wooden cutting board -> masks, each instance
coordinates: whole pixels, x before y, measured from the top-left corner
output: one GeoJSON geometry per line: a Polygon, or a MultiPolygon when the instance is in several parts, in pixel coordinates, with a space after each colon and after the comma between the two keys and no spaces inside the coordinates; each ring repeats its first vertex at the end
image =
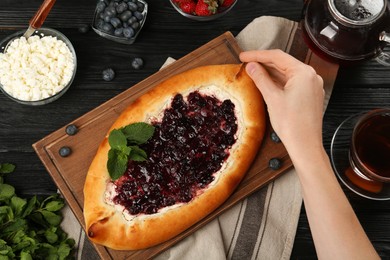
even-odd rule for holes
{"type": "MultiPolygon", "coordinates": [[[[126,107],[138,97],[159,83],[171,76],[197,66],[216,64],[240,63],[239,57],[240,49],[233,36],[229,31],[220,36],[137,84],[93,110],[70,123],[76,125],[79,130],[77,134],[73,136],[66,135],[64,127],[45,137],[33,145],[36,152],[81,224],[85,229],[83,215],[83,187],[88,168],[95,154],[100,143],[106,134],[109,128],[122,111],[126,107]],[[65,158],[59,156],[59,149],[64,146],[69,146],[72,151],[71,155],[65,158]]],[[[237,189],[223,205],[199,222],[176,237],[166,242],[148,249],[132,251],[117,251],[98,245],[94,245],[100,256],[104,259],[149,259],[166,249],[197,230],[241,200],[265,185],[290,168],[292,164],[283,145],[270,140],[270,129],[269,122],[263,143],[251,168],[237,189]],[[278,170],[271,170],[268,166],[269,160],[275,157],[282,160],[283,166],[278,170]]],[[[308,50],[302,42],[298,44],[293,41],[289,49],[298,58],[302,60],[308,59],[308,50]]],[[[333,72],[330,76],[335,76],[333,72]]]]}

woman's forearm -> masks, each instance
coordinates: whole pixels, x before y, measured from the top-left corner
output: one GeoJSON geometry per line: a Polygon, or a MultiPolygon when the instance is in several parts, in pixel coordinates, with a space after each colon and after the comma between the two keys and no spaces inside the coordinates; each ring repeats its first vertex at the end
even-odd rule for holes
{"type": "Polygon", "coordinates": [[[314,150],[306,147],[304,151],[298,154],[290,153],[293,162],[301,183],[303,198],[307,215],[316,249],[319,259],[379,259],[378,255],[367,237],[334,174],[327,155],[323,148],[314,147],[314,150]]]}

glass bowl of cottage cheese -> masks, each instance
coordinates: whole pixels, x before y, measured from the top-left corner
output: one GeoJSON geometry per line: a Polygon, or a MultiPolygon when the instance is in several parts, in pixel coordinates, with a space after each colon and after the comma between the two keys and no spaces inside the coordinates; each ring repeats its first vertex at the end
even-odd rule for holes
{"type": "Polygon", "coordinates": [[[60,32],[50,28],[40,28],[35,31],[33,35],[28,38],[22,37],[25,30],[17,32],[0,41],[0,88],[5,95],[16,102],[27,105],[43,105],[55,101],[65,93],[72,83],[76,73],[77,63],[77,59],[75,51],[69,39],[60,32]]]}

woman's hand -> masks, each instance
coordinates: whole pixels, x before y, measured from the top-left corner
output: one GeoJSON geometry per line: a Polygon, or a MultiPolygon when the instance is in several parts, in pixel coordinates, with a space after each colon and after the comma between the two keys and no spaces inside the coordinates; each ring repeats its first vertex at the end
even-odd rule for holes
{"type": "Polygon", "coordinates": [[[242,62],[247,62],[246,71],[253,80],[262,93],[268,109],[272,126],[285,145],[290,150],[297,147],[301,147],[317,145],[322,146],[322,125],[324,93],[322,78],[318,75],[313,68],[301,62],[288,54],[278,50],[260,50],[258,51],[249,51],[240,53],[240,58],[242,62]]]}

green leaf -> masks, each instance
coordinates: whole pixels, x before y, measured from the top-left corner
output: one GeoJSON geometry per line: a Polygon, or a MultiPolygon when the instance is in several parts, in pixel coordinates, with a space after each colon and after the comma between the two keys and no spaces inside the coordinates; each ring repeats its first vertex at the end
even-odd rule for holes
{"type": "Polygon", "coordinates": [[[62,217],[61,216],[54,213],[46,210],[42,210],[41,213],[43,217],[50,225],[54,226],[58,226],[61,222],[62,221],[62,217]]]}
{"type": "Polygon", "coordinates": [[[10,199],[15,194],[15,190],[13,186],[3,183],[4,184],[0,184],[0,201],[4,201],[10,199]]]}
{"type": "Polygon", "coordinates": [[[46,228],[50,227],[49,226],[47,222],[43,217],[43,215],[39,212],[34,212],[27,217],[30,219],[37,224],[38,224],[43,227],[46,228]]]}
{"type": "Polygon", "coordinates": [[[27,201],[26,200],[16,196],[13,196],[11,199],[10,205],[14,212],[15,216],[20,216],[23,210],[27,203],[27,201]]]}
{"type": "Polygon", "coordinates": [[[127,146],[127,142],[126,137],[122,131],[115,129],[111,131],[109,137],[108,136],[108,141],[110,145],[110,147],[114,149],[121,150],[122,147],[126,147],[127,146]]]}
{"type": "Polygon", "coordinates": [[[27,223],[25,219],[18,218],[13,221],[7,224],[5,228],[3,228],[2,232],[5,233],[13,232],[17,232],[19,230],[23,230],[27,228],[27,223]]]}
{"type": "Polygon", "coordinates": [[[131,148],[131,152],[129,158],[130,160],[137,161],[145,161],[147,159],[147,155],[145,151],[137,146],[130,146],[131,148]]]}
{"type": "Polygon", "coordinates": [[[24,260],[33,260],[33,259],[30,253],[22,251],[20,255],[21,258],[19,259],[24,260]]]}
{"type": "Polygon", "coordinates": [[[52,244],[56,243],[58,240],[58,235],[52,230],[50,229],[45,231],[45,237],[47,241],[48,242],[52,244]]]}
{"type": "Polygon", "coordinates": [[[122,128],[122,131],[131,144],[135,144],[137,145],[145,143],[152,137],[155,129],[155,127],[149,124],[142,122],[137,122],[139,123],[134,123],[122,128]]]}
{"type": "Polygon", "coordinates": [[[0,174],[5,174],[13,172],[15,169],[15,165],[8,163],[4,163],[0,164],[0,174]]]}
{"type": "Polygon", "coordinates": [[[121,151],[110,149],[108,156],[107,167],[109,173],[112,180],[115,180],[122,176],[126,170],[127,169],[128,157],[127,155],[122,153],[121,151]]]}
{"type": "Polygon", "coordinates": [[[31,214],[32,211],[36,208],[37,202],[37,198],[38,197],[34,196],[28,201],[27,205],[24,210],[21,217],[23,217],[23,218],[31,214]]]}
{"type": "Polygon", "coordinates": [[[59,257],[59,259],[66,259],[69,255],[71,251],[71,247],[66,243],[61,243],[58,248],[57,253],[59,257]]]}
{"type": "Polygon", "coordinates": [[[51,201],[46,204],[44,209],[45,209],[49,211],[54,212],[58,211],[63,208],[65,204],[64,203],[62,200],[53,200],[55,201],[51,201]]]}

